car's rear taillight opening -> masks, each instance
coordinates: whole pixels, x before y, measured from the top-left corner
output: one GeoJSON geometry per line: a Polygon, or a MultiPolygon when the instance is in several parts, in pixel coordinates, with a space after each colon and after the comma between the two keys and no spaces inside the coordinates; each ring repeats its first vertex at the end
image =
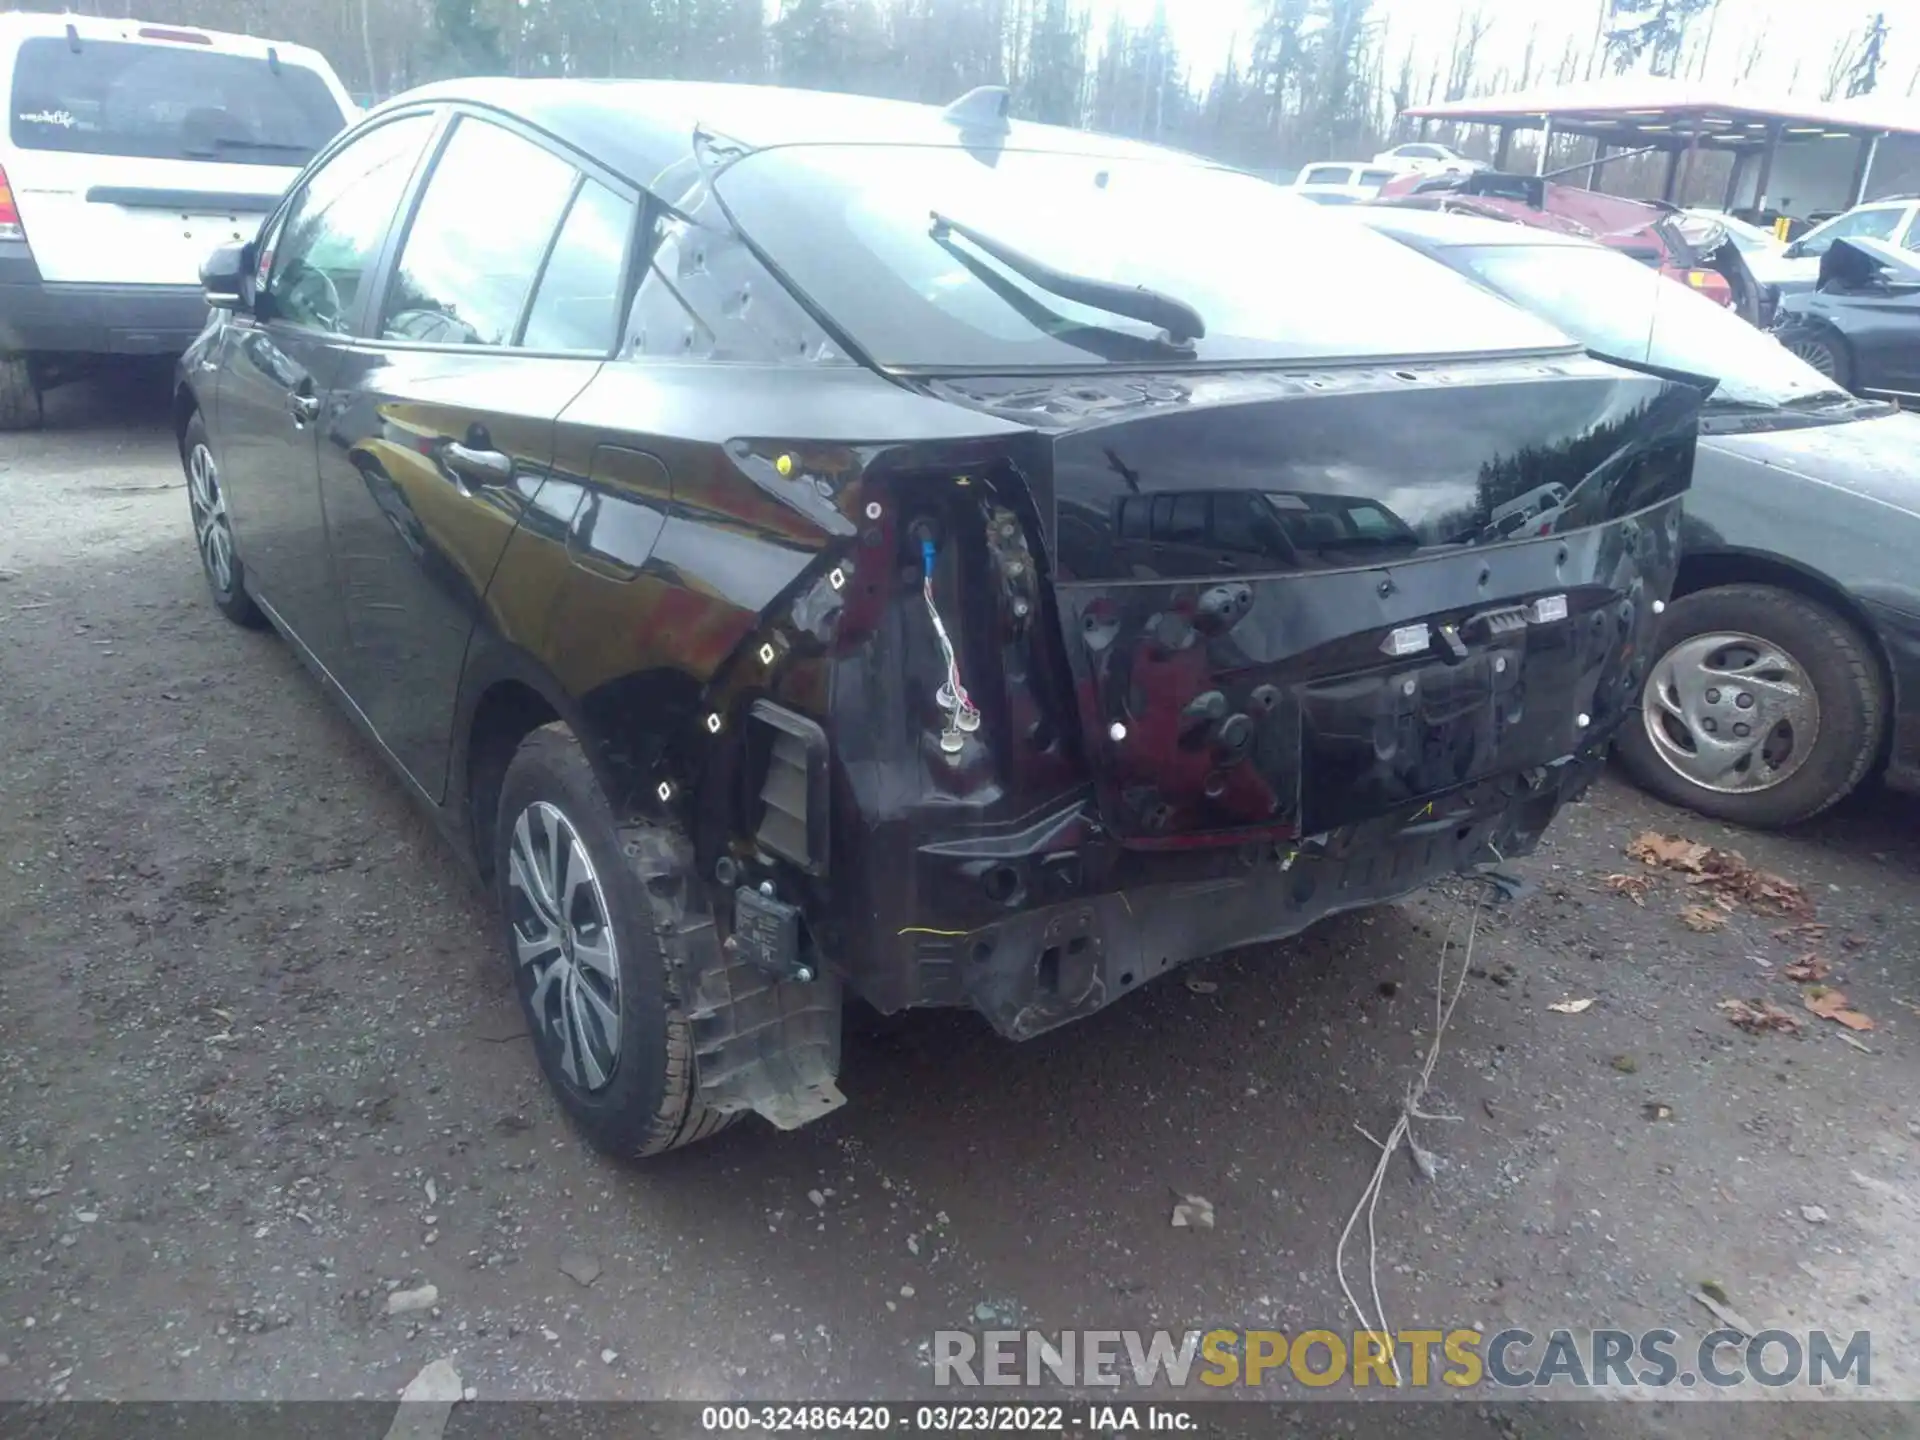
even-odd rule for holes
{"type": "Polygon", "coordinates": [[[26,237],[17,206],[4,168],[0,168],[0,241],[24,241],[26,237]]]}

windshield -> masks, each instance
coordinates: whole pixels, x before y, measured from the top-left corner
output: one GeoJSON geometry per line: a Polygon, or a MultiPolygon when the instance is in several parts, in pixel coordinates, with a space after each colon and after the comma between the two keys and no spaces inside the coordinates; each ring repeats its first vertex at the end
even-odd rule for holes
{"type": "Polygon", "coordinates": [[[63,38],[35,37],[22,42],[15,68],[11,125],[12,143],[26,149],[298,168],[346,125],[339,103],[316,71],[283,61],[276,70],[264,59],[170,45],[87,41],[75,52],[63,38]]]}
{"type": "Polygon", "coordinates": [[[1461,247],[1447,253],[1493,289],[1541,315],[1601,354],[1716,378],[1721,381],[1708,406],[1755,405],[1774,407],[1818,397],[1844,401],[1846,393],[1730,310],[1632,260],[1604,248],[1570,244],[1461,247]]]}
{"type": "Polygon", "coordinates": [[[820,145],[761,151],[724,172],[716,189],[742,230],[767,251],[789,280],[883,366],[950,370],[1086,366],[1117,358],[1146,359],[1155,327],[1043,290],[957,235],[939,241],[930,232],[932,211],[1044,264],[1079,277],[1154,290],[1197,309],[1207,328],[1185,363],[1326,360],[1565,349],[1563,336],[1392,241],[1269,182],[1176,157],[1162,160],[1011,150],[978,153],[957,147],[820,145]],[[1114,333],[1146,344],[1095,344],[1114,333]]]}

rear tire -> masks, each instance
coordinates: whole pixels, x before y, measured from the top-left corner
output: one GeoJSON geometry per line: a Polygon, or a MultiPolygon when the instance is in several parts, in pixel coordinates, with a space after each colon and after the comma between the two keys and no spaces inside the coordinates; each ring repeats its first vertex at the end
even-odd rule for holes
{"type": "Polygon", "coordinates": [[[692,1033],[676,976],[666,962],[659,931],[670,911],[701,904],[694,876],[677,876],[672,898],[652,893],[627,860],[612,813],[579,741],[565,725],[553,722],[523,740],[502,781],[493,846],[496,895],[505,946],[530,1037],[544,1076],[567,1115],[595,1148],[623,1160],[653,1156],[715,1134],[734,1118],[701,1105],[692,1033]]]}
{"type": "Polygon", "coordinates": [[[189,419],[181,441],[182,462],[188,481],[190,516],[202,568],[216,607],[231,621],[246,628],[263,629],[268,621],[245,588],[245,569],[239,557],[228,519],[225,494],[202,415],[196,411],[189,419]]]}
{"type": "Polygon", "coordinates": [[[8,353],[0,356],[0,432],[30,431],[40,428],[44,420],[42,394],[28,356],[8,353]]]}
{"type": "Polygon", "coordinates": [[[1616,753],[1639,786],[1671,802],[1728,822],[1764,829],[1801,823],[1832,807],[1855,789],[1877,758],[1886,721],[1885,687],[1870,643],[1853,625],[1824,605],[1776,587],[1749,584],[1717,587],[1686,595],[1668,606],[1639,710],[1620,730],[1616,753]],[[1731,731],[1751,723],[1755,743],[1742,770],[1730,770],[1703,784],[1715,747],[1740,748],[1731,731]],[[1812,701],[1777,700],[1792,690],[1812,701]],[[1741,709],[1743,695],[1758,700],[1752,709],[1741,709]]]}

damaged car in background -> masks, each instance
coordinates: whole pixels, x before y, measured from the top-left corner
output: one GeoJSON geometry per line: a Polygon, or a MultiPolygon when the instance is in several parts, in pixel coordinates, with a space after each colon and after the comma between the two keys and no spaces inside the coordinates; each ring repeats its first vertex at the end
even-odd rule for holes
{"type": "Polygon", "coordinates": [[[1368,209],[1366,223],[1579,337],[1596,353],[1717,381],[1703,408],[1693,482],[1685,500],[1679,575],[1662,620],[1638,720],[1622,728],[1616,747],[1626,768],[1648,791],[1722,821],[1766,828],[1797,824],[1824,812],[1871,778],[1920,794],[1920,587],[1911,557],[1920,549],[1920,418],[1880,401],[1853,397],[1753,327],[1595,244],[1466,217],[1368,209]]]}
{"type": "Polygon", "coordinates": [[[1401,177],[1381,187],[1377,204],[1502,220],[1606,245],[1685,285],[1757,326],[1770,320],[1775,296],[1759,282],[1723,220],[1658,201],[1623,198],[1544,177],[1495,172],[1401,177]]]}
{"type": "Polygon", "coordinates": [[[1014,1040],[1090,1015],[1177,966],[1531,851],[1560,808],[1586,790],[1638,695],[1675,565],[1704,385],[1592,358],[1555,329],[1383,237],[1253,178],[1152,147],[1009,120],[1005,90],[977,91],[945,109],[754,87],[470,79],[427,87],[380,106],[315,161],[253,243],[216,254],[204,271],[216,318],[183,363],[175,410],[201,557],[217,606],[239,623],[272,623],[362,726],[490,888],[540,1067],[589,1140],[625,1157],[666,1151],[752,1111],[787,1129],[834,1109],[844,996],[877,1007],[970,1006],[1014,1040]]]}
{"type": "Polygon", "coordinates": [[[1908,406],[1920,405],[1920,248],[1897,248],[1887,242],[1863,237],[1834,238],[1821,258],[1817,285],[1781,299],[1773,330],[1780,343],[1840,387],[1861,395],[1896,401],[1908,406]]]}

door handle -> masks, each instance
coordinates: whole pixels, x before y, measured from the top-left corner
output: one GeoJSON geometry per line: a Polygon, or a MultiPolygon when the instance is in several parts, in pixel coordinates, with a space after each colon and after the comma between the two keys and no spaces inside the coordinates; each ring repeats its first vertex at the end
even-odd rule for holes
{"type": "Polygon", "coordinates": [[[458,475],[483,485],[509,484],[514,474],[514,463],[509,455],[494,449],[473,448],[459,442],[448,442],[443,449],[445,464],[458,475]]]}
{"type": "Polygon", "coordinates": [[[317,395],[296,391],[288,393],[287,408],[297,426],[306,424],[317,418],[320,410],[320,401],[317,395]]]}

